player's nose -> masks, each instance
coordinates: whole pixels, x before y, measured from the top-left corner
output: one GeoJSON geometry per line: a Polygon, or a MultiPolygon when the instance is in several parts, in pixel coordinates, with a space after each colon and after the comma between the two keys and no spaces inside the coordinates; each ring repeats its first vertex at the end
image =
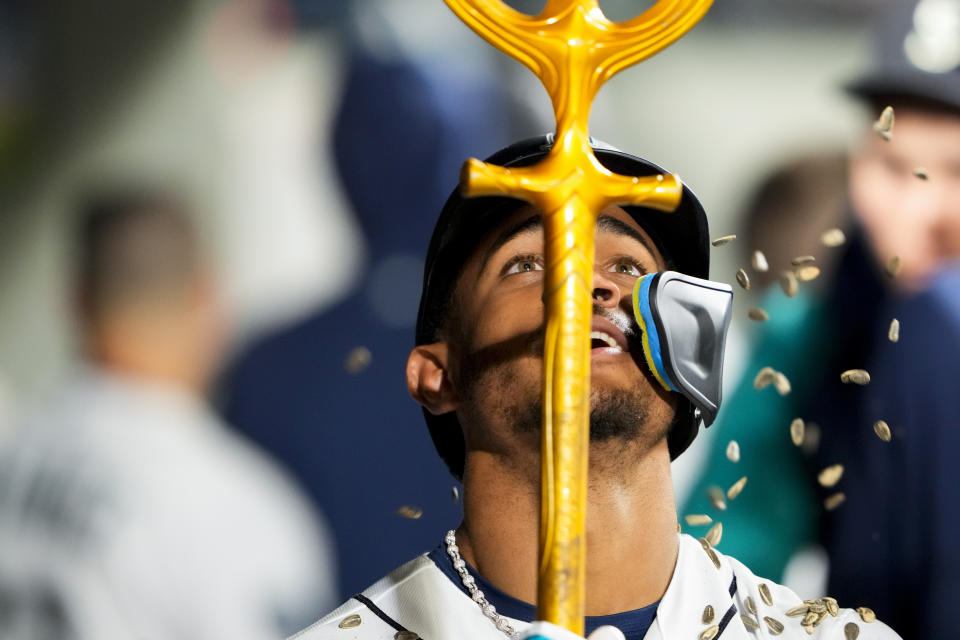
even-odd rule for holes
{"type": "Polygon", "coordinates": [[[592,297],[595,305],[607,308],[615,308],[619,306],[621,299],[621,292],[619,286],[606,276],[606,272],[602,271],[595,271],[593,279],[593,288],[592,297]]]}

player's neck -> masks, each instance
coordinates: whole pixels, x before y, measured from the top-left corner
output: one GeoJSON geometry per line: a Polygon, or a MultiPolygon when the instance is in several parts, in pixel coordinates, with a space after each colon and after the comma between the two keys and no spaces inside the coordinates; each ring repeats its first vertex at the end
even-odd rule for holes
{"type": "MultiPolygon", "coordinates": [[[[660,600],[670,581],[677,557],[676,514],[667,450],[665,441],[627,468],[611,469],[594,465],[588,490],[586,615],[605,615],[639,608],[660,600]]],[[[493,584],[506,593],[526,602],[535,602],[540,502],[538,461],[527,460],[526,473],[518,473],[518,460],[501,458],[482,452],[473,452],[470,457],[464,481],[464,521],[458,532],[458,544],[464,557],[493,584]]]]}

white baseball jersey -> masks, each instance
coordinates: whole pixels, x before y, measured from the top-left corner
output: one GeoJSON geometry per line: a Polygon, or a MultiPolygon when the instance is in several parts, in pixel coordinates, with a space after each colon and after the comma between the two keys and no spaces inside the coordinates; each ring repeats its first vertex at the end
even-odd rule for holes
{"type": "MultiPolygon", "coordinates": [[[[845,626],[856,625],[860,640],[888,640],[900,637],[880,621],[866,623],[854,609],[840,609],[835,616],[827,614],[810,636],[801,626],[802,617],[788,617],[787,612],[803,604],[802,600],[787,588],[756,577],[738,561],[715,551],[720,567],[716,567],[697,540],[681,533],[676,568],[644,640],[693,640],[716,624],[714,639],[731,640],[762,638],[778,635],[783,638],[845,640],[845,626]],[[711,605],[715,613],[711,624],[702,622],[706,605],[711,605]]],[[[425,640],[505,640],[506,636],[481,611],[477,604],[425,555],[402,566],[291,639],[296,640],[392,640],[401,631],[409,631],[425,640]]],[[[507,618],[514,628],[521,634],[530,622],[507,618]]]]}
{"type": "Polygon", "coordinates": [[[333,566],[326,532],[288,479],[268,459],[223,426],[200,401],[180,392],[88,369],[18,431],[0,456],[0,636],[6,640],[60,639],[67,640],[274,640],[288,635],[334,604],[333,566]]]}

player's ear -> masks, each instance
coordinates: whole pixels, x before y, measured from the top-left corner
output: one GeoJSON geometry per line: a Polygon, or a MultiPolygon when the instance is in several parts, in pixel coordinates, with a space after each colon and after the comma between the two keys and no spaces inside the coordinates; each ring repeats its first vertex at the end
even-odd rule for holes
{"type": "Polygon", "coordinates": [[[448,349],[445,341],[431,344],[417,346],[412,350],[408,359],[406,371],[407,385],[411,397],[433,414],[438,415],[453,411],[459,406],[459,398],[450,376],[448,365],[448,349]]]}

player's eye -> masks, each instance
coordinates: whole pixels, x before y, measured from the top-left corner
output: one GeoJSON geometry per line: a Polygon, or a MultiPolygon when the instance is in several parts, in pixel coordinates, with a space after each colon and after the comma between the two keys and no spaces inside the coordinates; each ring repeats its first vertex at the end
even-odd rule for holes
{"type": "Polygon", "coordinates": [[[542,257],[532,254],[516,255],[509,260],[502,270],[502,275],[510,275],[538,271],[543,271],[542,257]]]}
{"type": "Polygon", "coordinates": [[[607,271],[636,277],[646,274],[646,269],[637,261],[628,257],[618,257],[610,263],[607,271]]]}

